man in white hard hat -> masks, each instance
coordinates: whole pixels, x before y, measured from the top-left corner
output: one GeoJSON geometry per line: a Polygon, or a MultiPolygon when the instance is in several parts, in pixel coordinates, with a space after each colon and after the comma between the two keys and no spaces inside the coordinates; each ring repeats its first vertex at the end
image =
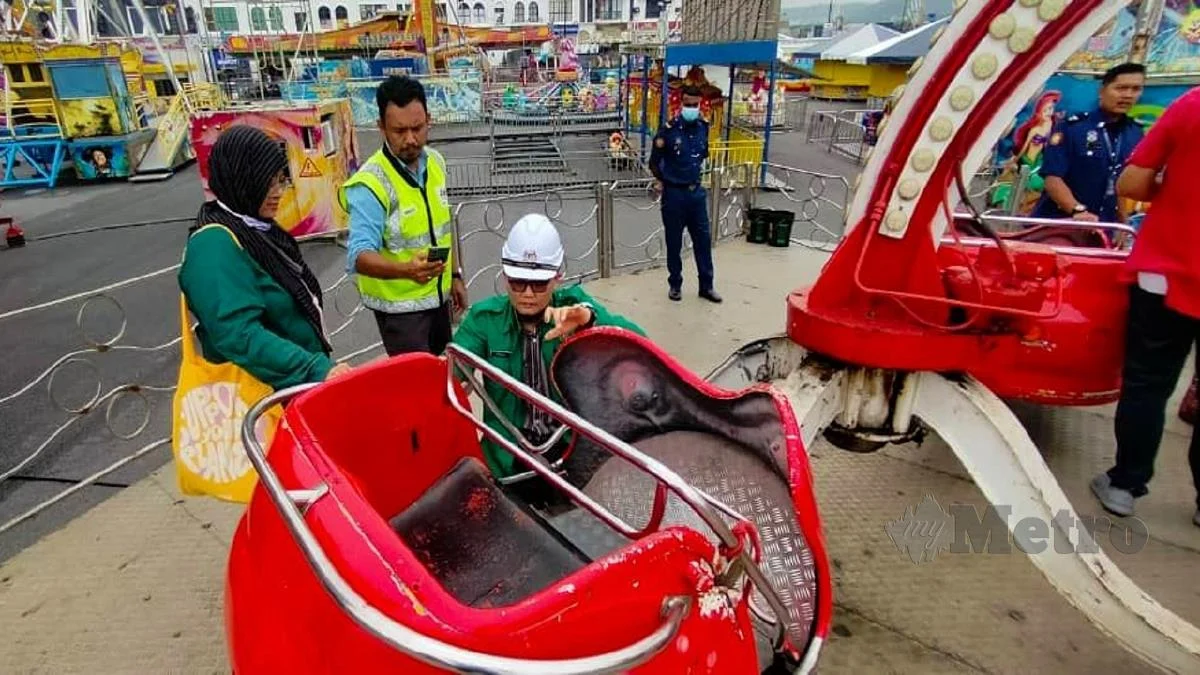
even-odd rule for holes
{"type": "MultiPolygon", "coordinates": [[[[594,326],[617,326],[644,335],[642,329],[627,319],[609,312],[588,295],[580,285],[560,286],[564,270],[564,250],[557,230],[547,217],[530,213],[515,223],[502,249],[502,266],[508,293],[482,300],[471,307],[453,337],[453,342],[487,360],[510,376],[520,380],[546,397],[550,397],[549,364],[562,339],[579,330],[594,326]]],[[[487,392],[504,416],[534,444],[544,443],[558,428],[553,419],[537,410],[530,414],[522,400],[496,383],[487,381],[487,392]]],[[[485,438],[482,450],[490,469],[499,479],[527,470],[511,454],[485,438]]],[[[483,420],[499,433],[512,440],[510,434],[487,408],[483,420]]],[[[553,461],[566,446],[547,452],[547,458],[553,461]]]]}

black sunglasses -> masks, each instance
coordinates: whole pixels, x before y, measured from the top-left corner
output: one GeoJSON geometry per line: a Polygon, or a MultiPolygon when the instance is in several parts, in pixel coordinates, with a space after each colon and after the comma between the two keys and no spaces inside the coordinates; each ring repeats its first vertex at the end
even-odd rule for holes
{"type": "Polygon", "coordinates": [[[536,293],[541,293],[547,290],[550,280],[537,281],[519,280],[506,277],[507,282],[511,290],[517,293],[524,293],[527,289],[531,289],[536,293]]]}

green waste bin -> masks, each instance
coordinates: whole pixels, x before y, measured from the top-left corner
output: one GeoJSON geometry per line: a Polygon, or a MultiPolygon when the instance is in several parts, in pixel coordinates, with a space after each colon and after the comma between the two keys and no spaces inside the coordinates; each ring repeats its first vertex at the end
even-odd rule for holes
{"type": "Polygon", "coordinates": [[[770,238],[771,226],[774,213],[771,209],[766,209],[750,208],[747,212],[747,217],[749,225],[747,236],[747,241],[750,243],[763,244],[768,242],[770,238]]]}
{"type": "Polygon", "coordinates": [[[794,212],[778,210],[773,212],[770,219],[770,230],[768,244],[774,247],[788,247],[790,244],[790,240],[795,218],[794,212]]]}

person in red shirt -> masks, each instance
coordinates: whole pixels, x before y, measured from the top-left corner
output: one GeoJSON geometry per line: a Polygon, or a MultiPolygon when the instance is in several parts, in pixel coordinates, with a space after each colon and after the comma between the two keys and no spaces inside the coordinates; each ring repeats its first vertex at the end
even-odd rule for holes
{"type": "MultiPolygon", "coordinates": [[[[1122,384],[1115,422],[1117,449],[1115,466],[1092,480],[1091,489],[1107,511],[1122,516],[1133,515],[1135,499],[1146,494],[1165,423],[1166,405],[1179,380],[1189,352],[1200,336],[1200,223],[1196,216],[1195,176],[1200,173],[1200,86],[1184,94],[1167,108],[1134,151],[1116,185],[1119,196],[1152,203],[1122,275],[1130,287],[1122,384]]],[[[1188,458],[1199,497],[1193,522],[1200,527],[1200,439],[1193,431],[1188,458]]]]}

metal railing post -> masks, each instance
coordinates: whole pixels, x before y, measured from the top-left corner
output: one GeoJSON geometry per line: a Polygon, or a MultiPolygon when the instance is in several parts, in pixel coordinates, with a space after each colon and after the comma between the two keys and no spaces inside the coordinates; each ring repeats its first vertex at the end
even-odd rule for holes
{"type": "Polygon", "coordinates": [[[722,167],[711,170],[710,191],[708,198],[708,207],[710,215],[710,236],[711,244],[715,246],[720,241],[721,221],[721,196],[723,184],[722,176],[727,167],[722,167]]]}
{"type": "Polygon", "coordinates": [[[742,187],[742,191],[743,203],[747,205],[747,208],[756,208],[758,192],[747,180],[742,187]]]}
{"type": "Polygon", "coordinates": [[[614,275],[615,259],[614,220],[613,215],[614,203],[609,183],[601,182],[594,187],[598,208],[596,225],[598,244],[598,264],[601,278],[608,278],[614,275]]]}

